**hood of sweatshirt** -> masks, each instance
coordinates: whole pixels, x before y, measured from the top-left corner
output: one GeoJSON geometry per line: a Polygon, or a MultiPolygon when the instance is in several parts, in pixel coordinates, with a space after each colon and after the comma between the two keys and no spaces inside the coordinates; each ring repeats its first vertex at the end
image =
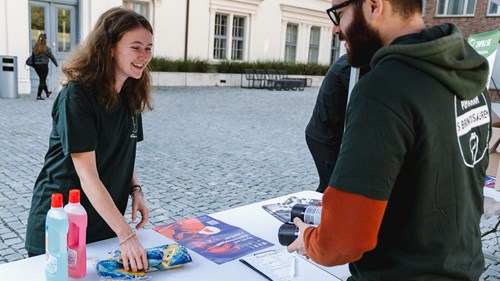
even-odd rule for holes
{"type": "Polygon", "coordinates": [[[405,35],[397,38],[389,45],[378,50],[374,55],[371,62],[372,67],[386,60],[397,59],[406,63],[431,75],[443,83],[448,89],[462,100],[469,100],[479,95],[485,88],[489,79],[489,69],[487,60],[476,52],[464,39],[459,29],[454,24],[443,24],[425,29],[418,33],[405,35]]]}

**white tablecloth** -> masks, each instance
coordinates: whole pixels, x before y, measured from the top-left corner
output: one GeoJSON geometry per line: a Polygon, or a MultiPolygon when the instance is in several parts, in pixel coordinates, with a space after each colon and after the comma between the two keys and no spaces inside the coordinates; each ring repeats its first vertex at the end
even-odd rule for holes
{"type": "MultiPolygon", "coordinates": [[[[282,202],[291,196],[307,198],[321,198],[322,194],[312,191],[304,191],[245,206],[209,215],[224,222],[241,228],[256,236],[260,237],[275,244],[274,248],[283,248],[278,242],[277,232],[281,222],[262,209],[261,205],[276,202],[282,202]]],[[[234,280],[243,281],[266,280],[237,260],[218,265],[190,250],[188,250],[194,261],[181,268],[160,272],[149,273],[153,281],[166,280],[208,280],[226,281],[234,280]]],[[[0,280],[25,281],[44,280],[44,272],[45,258],[44,255],[0,265],[0,280]]],[[[293,280],[299,281],[344,280],[350,275],[346,265],[328,268],[317,265],[302,258],[297,258],[296,276],[293,280]]],[[[87,277],[78,280],[99,280],[93,261],[101,260],[109,257],[108,253],[117,246],[117,239],[113,238],[87,245],[87,277]]],[[[171,240],[153,230],[138,231],[138,237],[146,248],[173,242],[171,240]]]]}

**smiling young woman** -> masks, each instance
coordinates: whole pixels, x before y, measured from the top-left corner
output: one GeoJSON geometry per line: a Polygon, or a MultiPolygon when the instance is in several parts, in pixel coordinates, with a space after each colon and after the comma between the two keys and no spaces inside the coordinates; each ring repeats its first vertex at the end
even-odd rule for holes
{"type": "Polygon", "coordinates": [[[70,189],[76,188],[81,190],[81,202],[88,215],[87,242],[93,242],[117,236],[125,269],[135,271],[147,268],[147,258],[144,248],[123,216],[130,196],[132,197],[132,221],[136,220],[137,212],[141,213],[141,219],[135,228],[139,229],[147,223],[149,210],[145,202],[135,170],[136,144],[143,140],[141,112],[153,109],[151,95],[151,79],[147,66],[152,57],[153,31],[149,22],[142,16],[132,11],[120,8],[113,8],[104,13],[98,20],[94,28],[85,40],[63,67],[63,71],[68,81],[55,100],[52,112],[53,126],[50,136],[49,148],[45,158],[45,162],[35,184],[29,217],[26,241],[26,249],[30,255],[44,254],[45,250],[44,236],[45,232],[45,216],[50,207],[50,196],[57,192],[67,196],[70,189]]]}

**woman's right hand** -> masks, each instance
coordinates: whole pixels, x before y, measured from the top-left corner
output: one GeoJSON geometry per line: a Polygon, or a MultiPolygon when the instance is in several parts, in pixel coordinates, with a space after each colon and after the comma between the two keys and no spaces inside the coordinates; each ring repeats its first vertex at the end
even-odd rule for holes
{"type": "MultiPolygon", "coordinates": [[[[130,270],[134,272],[141,270],[148,270],[148,264],[146,252],[136,235],[134,235],[128,239],[120,244],[121,257],[123,261],[124,270],[128,271],[130,270]]],[[[126,239],[126,237],[125,237],[121,239],[126,239]]]]}

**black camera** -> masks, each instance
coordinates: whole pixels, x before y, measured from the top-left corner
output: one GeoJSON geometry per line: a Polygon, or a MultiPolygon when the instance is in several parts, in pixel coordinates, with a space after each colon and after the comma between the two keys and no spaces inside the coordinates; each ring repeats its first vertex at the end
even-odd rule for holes
{"type": "Polygon", "coordinates": [[[292,208],[290,214],[290,222],[285,224],[281,225],[278,231],[278,239],[280,244],[284,246],[288,246],[290,244],[298,237],[299,233],[299,229],[293,223],[293,218],[298,217],[303,221],[310,224],[317,225],[320,223],[322,207],[320,206],[300,204],[295,204],[292,208]]]}

